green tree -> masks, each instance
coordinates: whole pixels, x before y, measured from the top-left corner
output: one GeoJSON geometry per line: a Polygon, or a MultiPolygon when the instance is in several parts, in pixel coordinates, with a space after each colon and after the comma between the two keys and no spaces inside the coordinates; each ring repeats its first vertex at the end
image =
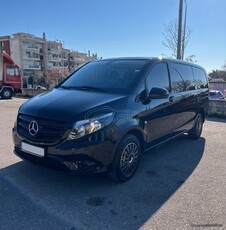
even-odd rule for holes
{"type": "Polygon", "coordinates": [[[219,70],[215,69],[217,70],[212,70],[211,74],[210,72],[209,75],[211,80],[214,79],[222,79],[226,81],[226,70],[219,70]]]}

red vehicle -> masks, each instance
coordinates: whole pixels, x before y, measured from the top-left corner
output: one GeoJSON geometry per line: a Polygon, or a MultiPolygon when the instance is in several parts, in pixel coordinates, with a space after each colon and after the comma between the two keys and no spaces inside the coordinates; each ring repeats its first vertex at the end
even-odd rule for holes
{"type": "Polygon", "coordinates": [[[14,60],[4,51],[3,51],[0,58],[0,97],[5,99],[9,99],[12,97],[13,93],[20,92],[21,92],[21,88],[22,78],[20,72],[19,66],[15,64],[14,60]]]}

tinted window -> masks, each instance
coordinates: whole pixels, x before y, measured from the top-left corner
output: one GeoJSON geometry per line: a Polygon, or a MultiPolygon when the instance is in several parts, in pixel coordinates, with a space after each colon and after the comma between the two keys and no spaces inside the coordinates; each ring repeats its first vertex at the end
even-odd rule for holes
{"type": "Polygon", "coordinates": [[[207,80],[205,72],[201,69],[200,68],[192,67],[193,69],[194,77],[194,81],[197,89],[204,88],[208,88],[207,80]]]}
{"type": "Polygon", "coordinates": [[[167,88],[165,89],[169,90],[169,78],[167,64],[165,63],[161,63],[156,65],[155,65],[153,69],[151,71],[147,78],[147,82],[148,90],[150,91],[152,87],[167,88]]]}
{"type": "Polygon", "coordinates": [[[172,84],[172,91],[174,92],[178,92],[190,90],[194,90],[195,88],[194,82],[192,69],[191,66],[182,64],[174,63],[172,63],[172,67],[173,69],[171,78],[172,84]]]}
{"type": "Polygon", "coordinates": [[[173,93],[186,91],[186,89],[184,81],[180,74],[174,69],[176,68],[173,68],[172,71],[171,79],[171,83],[172,91],[173,93]]]}
{"type": "Polygon", "coordinates": [[[216,95],[216,92],[210,92],[210,96],[216,95]]]}
{"type": "Polygon", "coordinates": [[[119,91],[123,92],[131,85],[136,83],[133,83],[137,80],[142,71],[145,67],[145,65],[149,61],[141,60],[107,60],[105,61],[97,61],[91,62],[84,66],[73,74],[73,75],[62,84],[62,86],[67,87],[79,87],[83,86],[100,88],[109,91],[119,91]]]}

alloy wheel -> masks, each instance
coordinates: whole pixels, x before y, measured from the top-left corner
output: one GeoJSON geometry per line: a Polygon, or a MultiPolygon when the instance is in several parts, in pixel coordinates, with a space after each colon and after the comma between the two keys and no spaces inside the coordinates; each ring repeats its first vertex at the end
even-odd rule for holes
{"type": "Polygon", "coordinates": [[[123,149],[123,152],[121,156],[120,163],[120,168],[122,173],[125,177],[129,177],[133,174],[137,167],[139,155],[139,152],[137,144],[133,142],[128,143],[130,144],[125,145],[127,146],[123,149]]]}

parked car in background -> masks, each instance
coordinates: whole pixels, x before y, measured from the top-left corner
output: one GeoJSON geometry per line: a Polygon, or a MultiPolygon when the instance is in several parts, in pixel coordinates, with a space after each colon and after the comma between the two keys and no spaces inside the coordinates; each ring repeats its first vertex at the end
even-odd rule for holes
{"type": "Polygon", "coordinates": [[[215,90],[210,90],[209,97],[211,99],[216,99],[214,100],[221,99],[226,99],[224,95],[221,91],[215,90]]]}
{"type": "Polygon", "coordinates": [[[47,88],[43,86],[39,85],[35,86],[35,89],[45,89],[46,91],[47,88]]]}

